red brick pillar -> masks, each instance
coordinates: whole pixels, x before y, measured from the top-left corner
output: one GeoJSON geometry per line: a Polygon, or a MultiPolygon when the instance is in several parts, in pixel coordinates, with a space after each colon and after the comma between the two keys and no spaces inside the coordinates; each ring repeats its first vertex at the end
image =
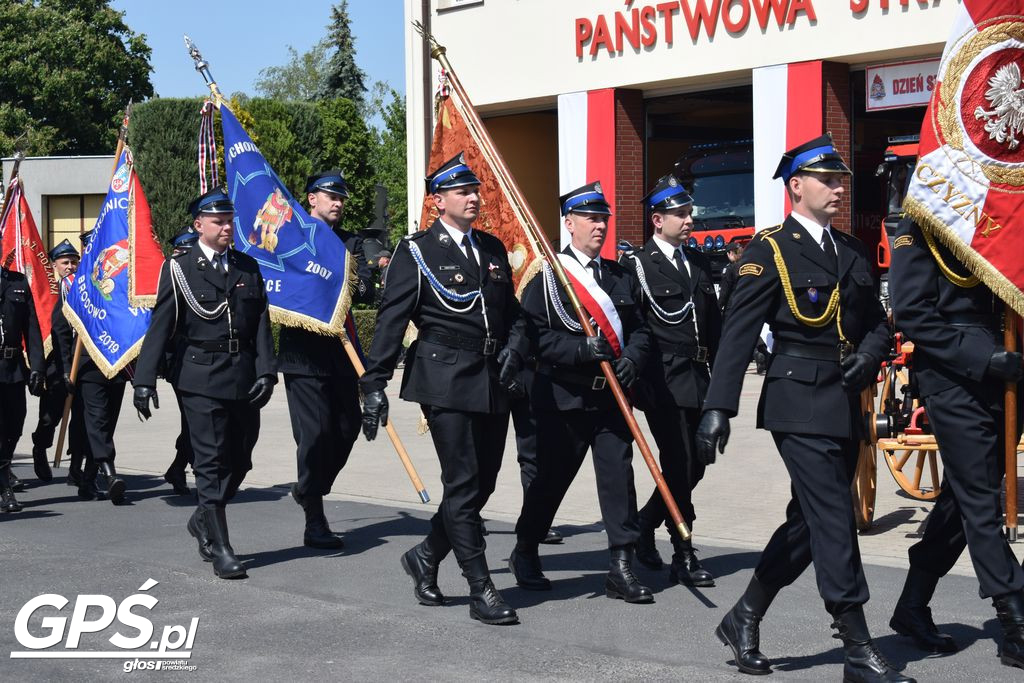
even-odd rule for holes
{"type": "Polygon", "coordinates": [[[645,193],[644,186],[644,107],[642,91],[618,88],[615,92],[615,194],[616,240],[624,239],[636,246],[643,244],[646,232],[644,223],[645,213],[640,202],[645,193]]]}
{"type": "MultiPolygon", "coordinates": [[[[852,140],[850,82],[848,65],[844,63],[821,61],[822,74],[823,130],[831,133],[835,147],[848,165],[852,164],[852,140]]],[[[840,211],[832,222],[833,226],[848,233],[852,232],[852,195],[851,178],[847,175],[844,180],[845,191],[840,211]]]]}

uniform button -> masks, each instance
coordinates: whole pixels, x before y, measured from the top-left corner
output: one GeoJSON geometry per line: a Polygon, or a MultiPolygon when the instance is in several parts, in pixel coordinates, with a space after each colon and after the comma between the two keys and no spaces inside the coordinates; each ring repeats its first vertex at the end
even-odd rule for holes
{"type": "Polygon", "coordinates": [[[437,356],[437,354],[435,353],[433,353],[430,355],[434,358],[438,357],[437,356]]]}
{"type": "Polygon", "coordinates": [[[786,373],[787,376],[791,376],[792,374],[792,370],[788,370],[786,373]]]}

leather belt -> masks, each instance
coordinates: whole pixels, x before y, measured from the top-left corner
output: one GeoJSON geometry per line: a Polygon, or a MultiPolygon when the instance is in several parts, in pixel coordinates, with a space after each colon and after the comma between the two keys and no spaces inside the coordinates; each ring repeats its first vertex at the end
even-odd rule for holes
{"type": "Polygon", "coordinates": [[[600,391],[607,388],[607,380],[603,373],[596,376],[586,372],[565,367],[558,367],[543,363],[538,363],[537,369],[538,373],[547,375],[561,382],[578,387],[595,391],[600,391]]]}
{"type": "Polygon", "coordinates": [[[228,340],[189,340],[189,345],[199,348],[205,351],[218,352],[225,352],[233,354],[239,353],[240,349],[240,339],[230,339],[228,340]]]}
{"type": "Polygon", "coordinates": [[[16,347],[9,347],[5,346],[0,348],[0,358],[6,360],[10,360],[15,358],[17,354],[20,354],[22,348],[16,347]]]}
{"type": "Polygon", "coordinates": [[[782,341],[774,341],[772,352],[775,355],[782,355],[806,359],[834,362],[839,363],[842,356],[841,349],[837,347],[782,341]]]}
{"type": "Polygon", "coordinates": [[[497,340],[489,337],[481,338],[465,337],[430,331],[421,331],[418,336],[419,340],[459,349],[480,353],[486,356],[493,355],[497,349],[497,340]]]}
{"type": "Polygon", "coordinates": [[[983,327],[995,330],[1001,329],[1003,323],[1001,314],[989,313],[952,313],[943,315],[944,321],[953,326],[972,327],[983,327]]]}
{"type": "Polygon", "coordinates": [[[708,348],[704,346],[680,343],[671,350],[671,354],[687,358],[699,362],[707,363],[708,359],[708,348]]]}

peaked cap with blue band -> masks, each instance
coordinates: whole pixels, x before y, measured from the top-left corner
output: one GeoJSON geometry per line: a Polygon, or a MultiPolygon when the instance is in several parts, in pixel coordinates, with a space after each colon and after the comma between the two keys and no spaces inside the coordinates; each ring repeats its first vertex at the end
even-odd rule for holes
{"type": "Polygon", "coordinates": [[[334,169],[333,169],[308,176],[305,189],[306,193],[312,193],[317,191],[321,191],[333,193],[345,198],[349,198],[349,187],[342,174],[341,170],[334,169]]]}
{"type": "Polygon", "coordinates": [[[63,257],[68,257],[81,258],[79,253],[68,239],[65,239],[55,246],[48,252],[48,257],[51,262],[63,257]]]}
{"type": "Polygon", "coordinates": [[[611,215],[612,211],[604,195],[599,180],[578,188],[560,197],[561,214],[565,217],[568,213],[587,214],[611,215]]]}
{"type": "Polygon", "coordinates": [[[478,178],[465,162],[464,153],[461,152],[446,162],[442,166],[426,177],[427,190],[430,194],[459,187],[482,184],[478,178]]]}
{"type": "Polygon", "coordinates": [[[834,147],[830,134],[826,134],[804,143],[784,153],[782,158],[773,178],[782,178],[785,183],[794,175],[799,172],[841,173],[848,174],[852,173],[834,147]]]}
{"type": "Polygon", "coordinates": [[[679,180],[671,173],[660,178],[653,189],[641,200],[649,211],[661,212],[670,211],[693,204],[693,199],[679,180]]]}
{"type": "Polygon", "coordinates": [[[193,218],[197,218],[201,213],[221,214],[234,212],[234,205],[222,186],[218,186],[195,199],[189,204],[188,209],[193,218]]]}
{"type": "Polygon", "coordinates": [[[168,244],[174,248],[184,248],[198,241],[199,236],[191,224],[183,228],[174,235],[167,239],[168,244]]]}
{"type": "Polygon", "coordinates": [[[83,246],[87,244],[95,232],[95,228],[86,231],[80,234],[80,241],[83,246]]]}

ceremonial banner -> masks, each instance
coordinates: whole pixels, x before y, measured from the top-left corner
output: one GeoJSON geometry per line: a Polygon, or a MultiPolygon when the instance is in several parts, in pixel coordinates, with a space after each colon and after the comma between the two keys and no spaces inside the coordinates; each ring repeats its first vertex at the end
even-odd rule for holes
{"type": "MultiPolygon", "coordinates": [[[[428,172],[437,168],[460,152],[464,151],[467,164],[481,181],[480,191],[481,203],[480,215],[473,227],[490,233],[501,239],[506,248],[513,273],[513,282],[517,286],[532,261],[539,256],[528,237],[523,226],[526,219],[517,212],[499,182],[496,174],[481,150],[481,143],[474,136],[458,106],[455,97],[446,96],[441,99],[428,165],[428,172]]],[[[428,229],[439,216],[429,193],[425,198],[419,229],[428,229]]]]}
{"type": "Polygon", "coordinates": [[[129,265],[128,269],[129,281],[129,303],[134,306],[145,306],[151,308],[155,305],[159,275],[164,259],[161,247],[153,231],[150,208],[137,173],[131,172],[129,176],[128,241],[129,265]]]}
{"type": "Polygon", "coordinates": [[[49,354],[53,344],[50,337],[52,312],[59,299],[57,281],[45,247],[31,213],[19,178],[15,177],[8,188],[7,199],[3,214],[0,218],[0,262],[5,268],[25,274],[28,281],[43,341],[45,354],[49,354]]]}
{"type": "MultiPolygon", "coordinates": [[[[132,219],[139,214],[130,205],[146,201],[135,177],[131,152],[126,146],[118,159],[117,169],[113,175],[93,233],[83,246],[81,263],[67,293],[63,308],[64,314],[79,336],[90,357],[105,376],[111,379],[132,361],[141,349],[142,341],[150,323],[151,311],[132,305],[129,299],[129,264],[133,262],[129,246],[132,219]]],[[[148,282],[159,275],[137,269],[136,276],[140,282],[148,282]]],[[[143,257],[137,263],[153,264],[153,258],[143,257]]],[[[149,266],[158,270],[162,261],[149,266]]]]}
{"type": "Polygon", "coordinates": [[[285,325],[299,327],[324,334],[339,335],[344,331],[344,322],[351,303],[351,280],[355,275],[355,264],[340,238],[323,222],[310,216],[298,201],[293,198],[227,106],[222,103],[219,108],[223,128],[225,164],[228,192],[235,206],[234,231],[235,248],[256,259],[266,282],[272,320],[285,325]]]}
{"type": "Polygon", "coordinates": [[[1024,95],[1024,1],[964,0],[939,66],[937,83],[921,130],[920,155],[903,209],[930,235],[935,236],[965,262],[972,272],[1019,313],[1024,314],[1024,234],[1016,223],[1024,213],[1024,95]]]}

